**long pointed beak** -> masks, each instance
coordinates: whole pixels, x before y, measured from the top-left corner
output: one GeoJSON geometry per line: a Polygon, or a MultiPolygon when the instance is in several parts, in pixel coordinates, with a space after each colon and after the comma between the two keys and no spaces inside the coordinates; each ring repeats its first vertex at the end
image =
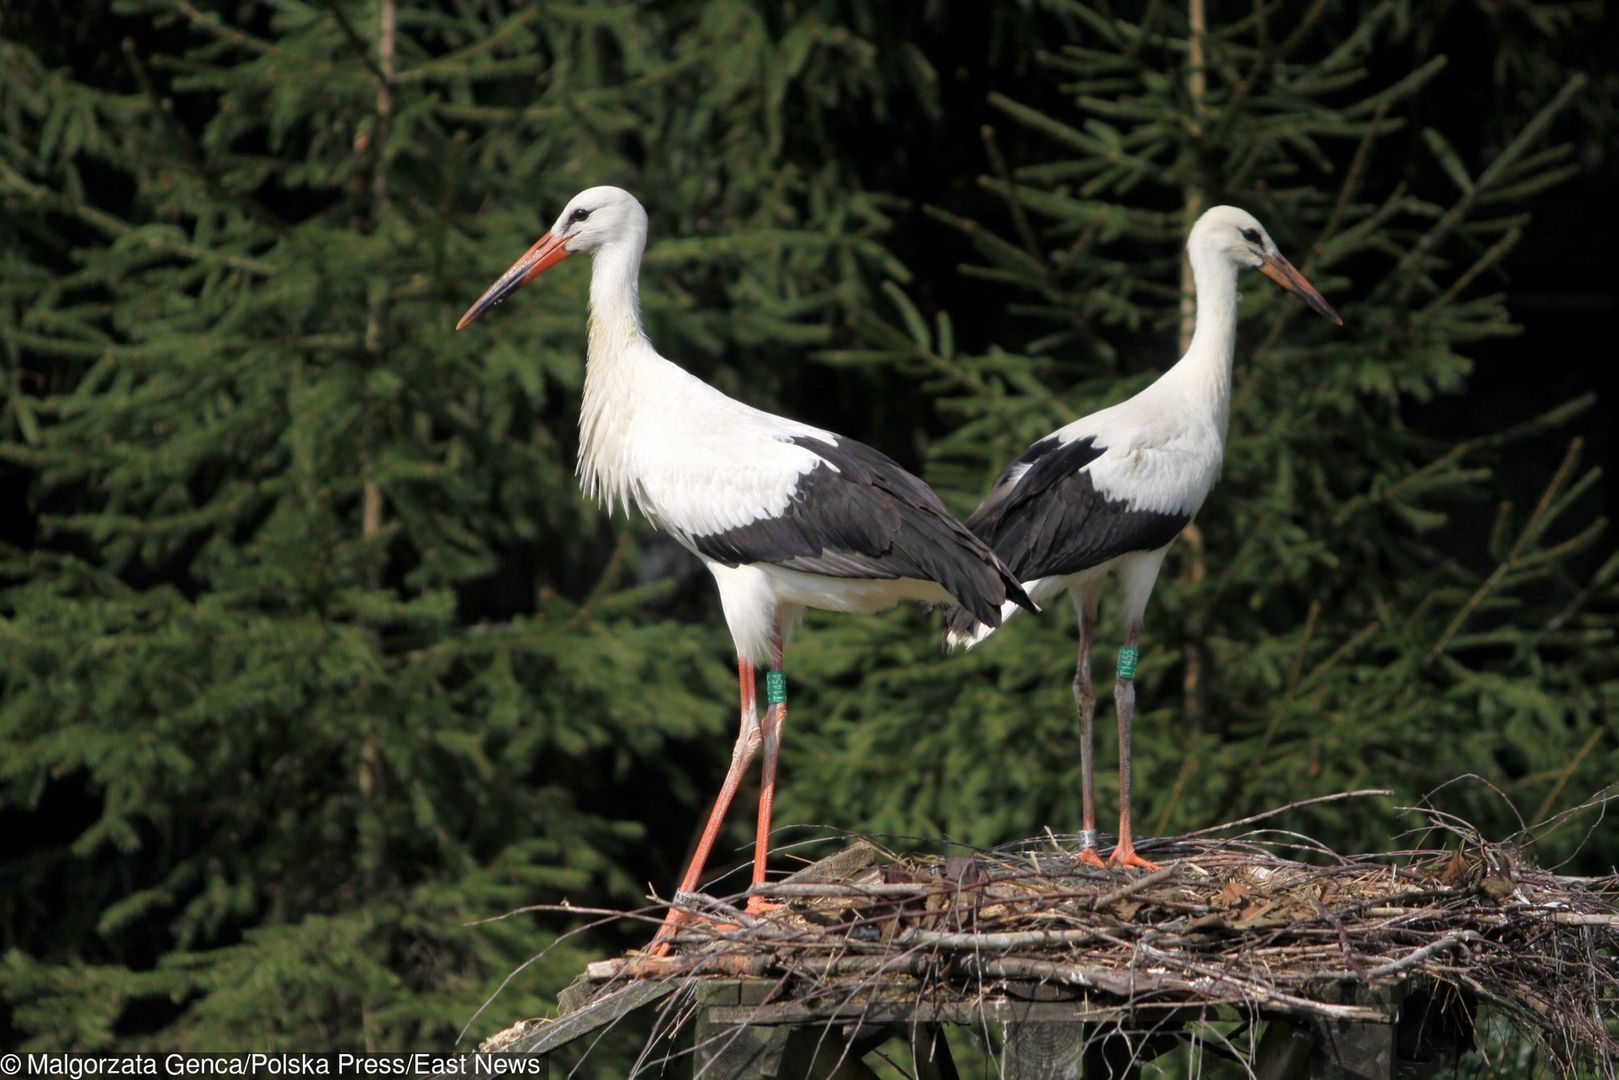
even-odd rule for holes
{"type": "Polygon", "coordinates": [[[1266,275],[1283,287],[1297,295],[1312,309],[1339,326],[1343,326],[1343,320],[1333,308],[1290,262],[1279,254],[1272,256],[1261,253],[1262,262],[1258,268],[1266,275]]]}
{"type": "Polygon", "coordinates": [[[547,232],[467,309],[456,325],[456,330],[463,329],[514,291],[571,254],[564,246],[566,238],[547,232]]]}

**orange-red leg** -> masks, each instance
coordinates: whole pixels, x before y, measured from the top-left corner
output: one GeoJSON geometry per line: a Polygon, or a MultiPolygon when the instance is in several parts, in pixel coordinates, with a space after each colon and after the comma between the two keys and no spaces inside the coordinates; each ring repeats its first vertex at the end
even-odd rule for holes
{"type": "MultiPolygon", "coordinates": [[[[761,745],[762,735],[757,713],[752,665],[739,658],[738,663],[739,692],[741,705],[740,732],[734,747],[730,766],[719,794],[715,801],[696,849],[678,888],[677,892],[691,892],[696,890],[717,834],[747,766],[761,745]]],[[[662,956],[667,953],[670,941],[681,918],[680,913],[671,909],[648,949],[651,955],[662,956]]]]}
{"type": "MultiPolygon", "coordinates": [[[[1131,796],[1131,733],[1135,701],[1135,688],[1133,674],[1127,678],[1122,672],[1115,682],[1115,704],[1118,716],[1120,765],[1120,810],[1118,842],[1109,859],[1110,864],[1117,867],[1134,867],[1149,870],[1161,869],[1158,865],[1137,855],[1134,848],[1130,814],[1131,796]]],[[[1138,639],[1139,626],[1132,624],[1128,631],[1125,645],[1133,649],[1138,639]]]]}
{"type": "MultiPolygon", "coordinates": [[[[758,807],[752,886],[757,887],[765,883],[775,783],[780,744],[787,713],[786,700],[767,704],[762,730],[763,758],[761,792],[758,807]]],[[[779,617],[772,626],[772,672],[782,672],[784,650],[779,617]]],[[[749,898],[746,910],[753,915],[760,915],[780,907],[756,895],[749,898]]]]}

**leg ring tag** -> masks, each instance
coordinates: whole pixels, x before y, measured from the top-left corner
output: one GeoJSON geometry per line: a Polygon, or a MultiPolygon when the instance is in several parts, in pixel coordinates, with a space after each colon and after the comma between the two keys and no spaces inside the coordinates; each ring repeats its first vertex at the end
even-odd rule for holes
{"type": "Polygon", "coordinates": [[[1119,649],[1116,677],[1120,679],[1134,679],[1139,657],[1138,647],[1131,645],[1125,645],[1119,649]]]}
{"type": "Polygon", "coordinates": [[[772,705],[785,703],[787,699],[785,673],[779,670],[768,670],[765,675],[767,703],[772,705]]]}

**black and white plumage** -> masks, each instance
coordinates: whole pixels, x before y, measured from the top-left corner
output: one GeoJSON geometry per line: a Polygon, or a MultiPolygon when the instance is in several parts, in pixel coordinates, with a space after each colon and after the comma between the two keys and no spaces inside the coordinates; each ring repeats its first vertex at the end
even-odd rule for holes
{"type": "MultiPolygon", "coordinates": [[[[1083,822],[1080,858],[1097,864],[1091,748],[1095,697],[1089,674],[1089,648],[1101,591],[1110,574],[1119,579],[1120,611],[1131,656],[1159,569],[1174,539],[1195,517],[1219,474],[1228,423],[1240,269],[1257,268],[1340,326],[1338,314],[1283,256],[1253,216],[1235,207],[1216,206],[1199,217],[1186,244],[1196,289],[1197,325],[1185,356],[1154,383],[1130,399],[1070,423],[1027,449],[998,476],[985,500],[966,522],[1012,570],[1036,605],[1068,591],[1080,618],[1080,644],[1074,686],[1081,727],[1083,822]]],[[[1134,852],[1129,820],[1130,725],[1134,698],[1133,675],[1120,675],[1115,694],[1119,713],[1121,800],[1119,841],[1111,858],[1119,865],[1151,866],[1134,852]]],[[[972,647],[996,628],[958,605],[948,616],[947,643],[972,647]]]]}
{"type": "Polygon", "coordinates": [[[936,582],[965,609],[999,616],[999,606],[1006,599],[1009,574],[982,558],[983,542],[951,516],[931,489],[880,452],[852,440],[831,441],[799,434],[787,440],[821,458],[820,462],[794,480],[785,511],[719,532],[690,536],[688,545],[702,557],[730,568],[752,564],[844,580],[936,582]]]}
{"type": "MultiPolygon", "coordinates": [[[[998,479],[990,495],[967,523],[998,552],[1016,552],[1010,563],[1031,579],[1060,578],[1095,567],[1130,553],[1152,551],[1168,545],[1192,519],[1193,512],[1185,507],[1166,510],[1134,508],[1129,497],[1110,497],[1098,487],[1099,477],[1088,468],[1107,451],[1094,434],[1064,443],[1056,434],[1034,444],[998,479]]],[[[964,629],[962,617],[956,617],[954,628],[964,629]]]]}
{"type": "MultiPolygon", "coordinates": [[[[878,451],[824,430],[767,413],[728,397],[659,355],[643,332],[638,303],[638,273],[647,234],[646,212],[632,195],[616,187],[595,187],[574,196],[555,223],[460,319],[463,327],[550,266],[577,251],[593,254],[587,363],[580,422],[579,474],[584,491],[608,505],[631,504],[703,561],[715,580],[738,657],[742,718],[731,767],[679,890],[696,889],[710,847],[746,765],[761,745],[765,751],[753,883],[762,884],[784,701],[757,715],[754,666],[780,668],[785,637],[808,608],[864,613],[882,610],[904,600],[957,604],[988,625],[998,625],[1004,605],[1030,605],[1017,580],[979,538],[953,518],[929,487],[878,451]]],[[[669,921],[653,946],[660,952],[674,923],[669,921]]]]}

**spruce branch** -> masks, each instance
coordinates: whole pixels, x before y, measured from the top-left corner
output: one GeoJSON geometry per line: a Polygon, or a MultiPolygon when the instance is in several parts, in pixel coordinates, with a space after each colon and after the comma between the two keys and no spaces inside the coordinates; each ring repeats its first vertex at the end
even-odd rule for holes
{"type": "Polygon", "coordinates": [[[1316,241],[1310,245],[1303,268],[1306,273],[1313,269],[1325,250],[1327,241],[1336,234],[1350,201],[1357,192],[1374,143],[1378,137],[1391,107],[1391,103],[1383,103],[1374,113],[1345,172],[1332,208],[1326,220],[1318,231],[1316,241]]]}
{"type": "Polygon", "coordinates": [[[1457,611],[1428,652],[1427,659],[1430,664],[1445,651],[1450,642],[1486,598],[1500,586],[1514,570],[1523,565],[1530,545],[1549,521],[1548,514],[1555,498],[1578,461],[1584,440],[1576,438],[1570,441],[1568,448],[1509,552],[1457,611]]]}
{"type": "Polygon", "coordinates": [[[1558,775],[1555,782],[1536,811],[1531,817],[1531,821],[1542,822],[1547,820],[1567,784],[1588,755],[1607,734],[1607,729],[1601,726],[1596,726],[1558,775]]]}
{"type": "Polygon", "coordinates": [[[993,168],[1001,183],[1001,189],[1017,233],[1032,261],[1041,268],[1041,276],[1049,278],[1049,270],[1045,256],[1029,222],[1019,195],[1018,185],[999,148],[993,127],[985,123],[979,130],[982,143],[993,168]]]}
{"type": "Polygon", "coordinates": [[[292,52],[285,48],[233,26],[219,17],[200,10],[186,0],[168,0],[169,8],[184,17],[188,22],[221,40],[246,49],[261,56],[273,58],[288,65],[291,69],[301,71],[318,70],[327,78],[342,79],[351,73],[341,65],[331,63],[326,60],[292,52]]]}
{"type": "Polygon", "coordinates": [[[1390,274],[1390,278],[1401,282],[1395,291],[1395,300],[1404,302],[1421,277],[1414,272],[1438,243],[1456,229],[1469,213],[1477,199],[1526,154],[1545,128],[1560,114],[1583,88],[1588,78],[1582,73],[1577,73],[1568,79],[1552,100],[1542,107],[1509,144],[1485,167],[1471,187],[1466,190],[1443,216],[1412,245],[1390,274]]]}
{"type": "Polygon", "coordinates": [[[539,8],[527,7],[513,14],[490,32],[464,46],[398,74],[394,80],[400,84],[441,76],[459,76],[467,74],[468,64],[475,59],[502,48],[517,32],[539,16],[539,8]]]}
{"type": "Polygon", "coordinates": [[[239,205],[258,220],[283,235],[289,232],[289,225],[270,210],[259,200],[242,192],[227,190],[194,137],[175,117],[171,104],[163,98],[140,56],[134,39],[126,36],[121,43],[122,53],[130,70],[166,131],[194,173],[213,197],[239,205]]]}
{"type": "Polygon", "coordinates": [[[180,256],[199,262],[212,263],[264,277],[275,276],[279,268],[274,264],[253,258],[223,253],[190,243],[168,241],[164,232],[135,227],[102,210],[30,182],[4,162],[0,160],[0,183],[34,202],[60,210],[73,216],[109,236],[135,241],[154,252],[180,256]]]}
{"type": "Polygon", "coordinates": [[[1283,718],[1294,704],[1316,624],[1322,609],[1320,600],[1311,600],[1298,645],[1283,693],[1276,705],[1262,737],[1255,758],[1256,765],[1263,764],[1283,718]]]}
{"type": "Polygon", "coordinates": [[[1355,119],[1368,114],[1375,116],[1380,112],[1385,112],[1392,106],[1413,96],[1448,67],[1448,58],[1440,54],[1383,90],[1369,95],[1343,111],[1347,118],[1355,119]]]}
{"type": "Polygon", "coordinates": [[[1310,6],[1299,19],[1292,31],[1277,49],[1277,60],[1284,60],[1292,55],[1302,46],[1319,22],[1327,6],[1328,0],[1313,0],[1310,6]]]}
{"type": "Polygon", "coordinates": [[[372,54],[371,47],[361,36],[340,5],[336,0],[321,0],[322,5],[336,23],[345,40],[349,44],[352,55],[381,83],[390,83],[392,79],[390,75],[372,54]]]}

